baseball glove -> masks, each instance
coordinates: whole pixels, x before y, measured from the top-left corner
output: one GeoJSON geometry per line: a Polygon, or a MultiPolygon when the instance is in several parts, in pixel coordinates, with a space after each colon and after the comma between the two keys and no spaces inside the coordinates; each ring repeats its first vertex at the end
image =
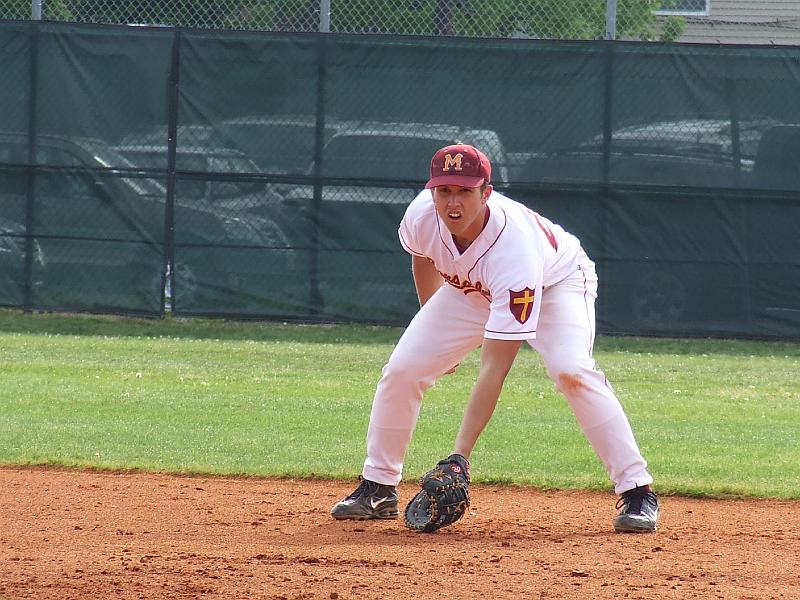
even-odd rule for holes
{"type": "Polygon", "coordinates": [[[463,516],[470,504],[469,492],[470,468],[468,460],[463,455],[453,454],[441,461],[421,478],[420,483],[422,488],[405,508],[405,525],[414,531],[430,533],[455,522],[463,516]]]}

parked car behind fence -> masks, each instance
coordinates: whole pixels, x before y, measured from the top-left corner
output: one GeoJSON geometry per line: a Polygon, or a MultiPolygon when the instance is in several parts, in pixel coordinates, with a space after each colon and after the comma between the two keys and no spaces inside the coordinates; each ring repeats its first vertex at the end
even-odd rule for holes
{"type": "MultiPolygon", "coordinates": [[[[250,310],[255,304],[265,313],[284,310],[286,304],[270,283],[294,268],[294,253],[278,224],[266,218],[243,219],[228,206],[214,207],[214,198],[197,198],[195,181],[189,178],[176,184],[173,252],[166,257],[166,182],[164,173],[148,172],[98,140],[40,134],[36,139],[36,168],[31,234],[48,259],[41,286],[35,291],[34,304],[41,307],[132,311],[148,313],[160,312],[166,280],[174,284],[167,291],[175,293],[175,308],[200,312],[250,310]]],[[[28,180],[23,166],[11,185],[0,187],[0,218],[23,222],[28,200],[28,180]]],[[[28,164],[28,137],[22,133],[0,133],[0,162],[22,165],[28,164]]]]}

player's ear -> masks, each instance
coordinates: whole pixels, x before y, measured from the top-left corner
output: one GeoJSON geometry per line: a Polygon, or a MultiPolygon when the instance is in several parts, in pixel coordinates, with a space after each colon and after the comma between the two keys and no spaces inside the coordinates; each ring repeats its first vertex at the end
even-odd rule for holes
{"type": "Polygon", "coordinates": [[[482,198],[484,202],[488,201],[488,199],[491,194],[493,190],[493,186],[491,184],[487,184],[485,187],[482,198]]]}

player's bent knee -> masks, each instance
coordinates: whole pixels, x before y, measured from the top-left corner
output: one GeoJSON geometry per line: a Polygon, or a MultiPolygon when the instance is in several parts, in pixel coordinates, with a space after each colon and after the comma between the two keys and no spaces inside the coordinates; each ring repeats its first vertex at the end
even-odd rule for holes
{"type": "Polygon", "coordinates": [[[404,353],[401,355],[393,355],[383,369],[383,377],[387,376],[391,377],[399,375],[406,376],[411,375],[422,380],[431,378],[439,375],[433,360],[428,357],[422,356],[418,354],[404,353]]]}
{"type": "Polygon", "coordinates": [[[546,362],[546,367],[548,374],[558,387],[560,378],[567,376],[577,376],[586,370],[586,365],[585,361],[570,355],[550,356],[546,362]]]}
{"type": "Polygon", "coordinates": [[[436,375],[430,372],[430,368],[420,364],[415,361],[390,361],[383,369],[380,385],[401,388],[411,387],[418,391],[424,391],[434,383],[436,375]]]}

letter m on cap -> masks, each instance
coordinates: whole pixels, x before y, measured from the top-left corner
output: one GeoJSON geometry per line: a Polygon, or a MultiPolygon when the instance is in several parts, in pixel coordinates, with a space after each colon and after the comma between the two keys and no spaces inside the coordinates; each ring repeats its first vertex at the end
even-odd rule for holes
{"type": "Polygon", "coordinates": [[[449,171],[452,166],[455,171],[462,171],[462,160],[463,156],[461,153],[457,153],[454,158],[449,153],[444,155],[444,161],[442,171],[445,172],[449,171]]]}

